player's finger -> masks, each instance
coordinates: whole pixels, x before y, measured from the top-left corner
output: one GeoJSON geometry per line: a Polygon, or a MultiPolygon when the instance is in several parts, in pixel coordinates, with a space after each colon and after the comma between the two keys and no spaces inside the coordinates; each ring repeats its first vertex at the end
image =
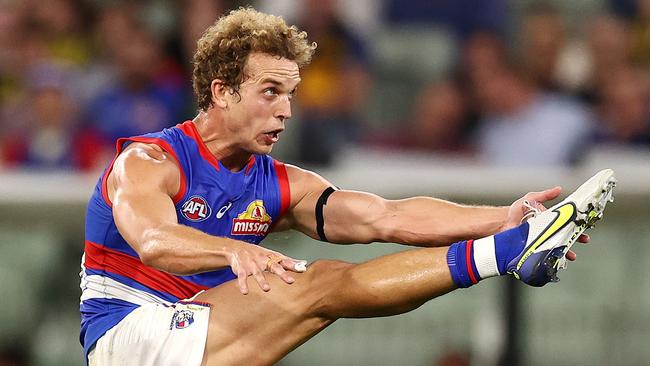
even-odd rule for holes
{"type": "Polygon", "coordinates": [[[270,286],[267,281],[263,273],[263,271],[257,270],[253,271],[252,275],[258,284],[261,289],[266,292],[270,290],[270,286]]]}
{"type": "Polygon", "coordinates": [[[545,211],[548,209],[543,204],[537,201],[533,201],[536,208],[541,212],[545,211]]]}
{"type": "Polygon", "coordinates": [[[547,209],[542,204],[535,200],[524,199],[530,196],[528,195],[524,197],[521,208],[522,210],[522,216],[519,223],[523,223],[527,221],[531,218],[535,216],[537,213],[545,211],[547,209]]]}
{"type": "Polygon", "coordinates": [[[577,257],[576,253],[570,250],[566,253],[565,257],[570,261],[575,261],[577,257]]]}
{"type": "Polygon", "coordinates": [[[543,191],[537,192],[533,192],[529,193],[528,198],[530,202],[530,200],[539,202],[543,202],[555,199],[560,195],[562,188],[558,186],[551,188],[543,191]]]}
{"type": "Polygon", "coordinates": [[[305,272],[307,268],[307,261],[305,260],[298,260],[287,257],[285,257],[279,262],[284,269],[287,270],[300,273],[305,272]]]}
{"type": "Polygon", "coordinates": [[[248,294],[248,290],[247,281],[248,275],[247,271],[240,267],[238,271],[237,272],[237,277],[238,286],[240,290],[241,293],[245,295],[248,294]]]}
{"type": "Polygon", "coordinates": [[[588,234],[581,234],[578,239],[578,242],[582,243],[586,243],[585,244],[590,242],[590,238],[588,234]]]}
{"type": "Polygon", "coordinates": [[[274,263],[269,267],[269,272],[270,272],[278,276],[285,282],[289,284],[295,282],[295,278],[290,275],[279,263],[274,263]]]}

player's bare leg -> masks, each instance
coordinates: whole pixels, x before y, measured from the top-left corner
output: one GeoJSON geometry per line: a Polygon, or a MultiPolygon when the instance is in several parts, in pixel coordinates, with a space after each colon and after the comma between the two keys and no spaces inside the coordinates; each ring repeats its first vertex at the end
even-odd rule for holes
{"type": "Polygon", "coordinates": [[[202,293],[196,300],[217,304],[211,310],[204,365],[257,365],[272,364],[339,318],[352,317],[372,317],[394,315],[412,310],[433,298],[455,289],[446,261],[447,248],[427,248],[392,254],[360,264],[352,264],[336,261],[315,261],[304,274],[295,274],[296,282],[289,286],[276,276],[267,276],[272,289],[267,293],[252,285],[249,295],[242,295],[235,280],[202,293]]]}
{"type": "Polygon", "coordinates": [[[484,278],[509,273],[533,286],[542,286],[549,282],[557,281],[557,271],[565,266],[565,256],[572,245],[583,232],[601,218],[606,204],[613,199],[612,190],[616,182],[612,170],[603,170],[590,179],[564,200],[520,226],[480,240],[455,243],[450,248],[431,248],[414,250],[388,255],[360,264],[352,264],[335,261],[316,261],[304,274],[296,274],[296,281],[290,286],[274,275],[268,277],[272,290],[266,293],[253,286],[249,295],[242,295],[234,280],[200,294],[197,300],[218,304],[212,309],[204,358],[205,365],[272,364],[337,319],[348,317],[373,317],[393,315],[413,310],[432,298],[445,294],[458,286],[468,287],[484,278]]]}

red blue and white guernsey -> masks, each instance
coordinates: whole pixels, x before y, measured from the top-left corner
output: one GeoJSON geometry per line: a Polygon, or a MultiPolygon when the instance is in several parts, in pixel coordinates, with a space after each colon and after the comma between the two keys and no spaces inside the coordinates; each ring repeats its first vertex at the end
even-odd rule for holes
{"type": "MultiPolygon", "coordinates": [[[[117,140],[117,154],[132,142],[154,143],[176,158],[181,174],[180,189],[173,199],[179,223],[195,228],[212,235],[231,238],[257,245],[263,240],[288,207],[290,199],[289,185],[285,165],[266,155],[254,155],[245,168],[238,172],[230,172],[211,154],[201,139],[193,122],[188,121],[171,128],[138,137],[117,140]]],[[[80,340],[87,354],[101,336],[139,306],[150,303],[170,304],[190,298],[202,290],[214,287],[236,277],[229,268],[188,276],[177,276],[143,265],[137,254],[119,233],[112,215],[112,206],[107,194],[106,180],[112,166],[112,162],[97,183],[87,209],[85,236],[85,252],[82,259],[81,284],[81,327],[80,340]]]]}

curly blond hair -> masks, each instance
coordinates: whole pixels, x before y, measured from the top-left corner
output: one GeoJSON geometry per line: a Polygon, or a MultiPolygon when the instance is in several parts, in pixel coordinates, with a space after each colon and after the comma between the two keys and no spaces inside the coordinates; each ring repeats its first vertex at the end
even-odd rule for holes
{"type": "Polygon", "coordinates": [[[297,63],[300,68],[309,63],[316,48],[316,44],[308,41],[306,32],[300,30],[295,26],[288,26],[281,17],[265,14],[249,7],[231,11],[228,15],[220,17],[212,26],[207,29],[197,43],[197,49],[193,58],[193,88],[197,98],[198,107],[204,112],[212,106],[211,82],[219,78],[232,92],[237,93],[241,84],[244,80],[244,68],[249,55],[254,52],[260,52],[289,59],[297,63]]]}

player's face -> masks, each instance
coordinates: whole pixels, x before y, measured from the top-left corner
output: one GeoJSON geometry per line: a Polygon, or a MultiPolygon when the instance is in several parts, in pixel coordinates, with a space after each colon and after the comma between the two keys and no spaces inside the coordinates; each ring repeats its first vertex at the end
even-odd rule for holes
{"type": "Polygon", "coordinates": [[[291,117],[291,99],[300,80],[299,69],[296,63],[287,59],[259,53],[254,53],[249,56],[247,65],[244,70],[245,78],[239,89],[241,100],[235,95],[229,95],[228,121],[228,127],[231,133],[236,136],[240,147],[247,152],[258,154],[268,154],[279,138],[279,134],[285,129],[285,120],[291,117]]]}

